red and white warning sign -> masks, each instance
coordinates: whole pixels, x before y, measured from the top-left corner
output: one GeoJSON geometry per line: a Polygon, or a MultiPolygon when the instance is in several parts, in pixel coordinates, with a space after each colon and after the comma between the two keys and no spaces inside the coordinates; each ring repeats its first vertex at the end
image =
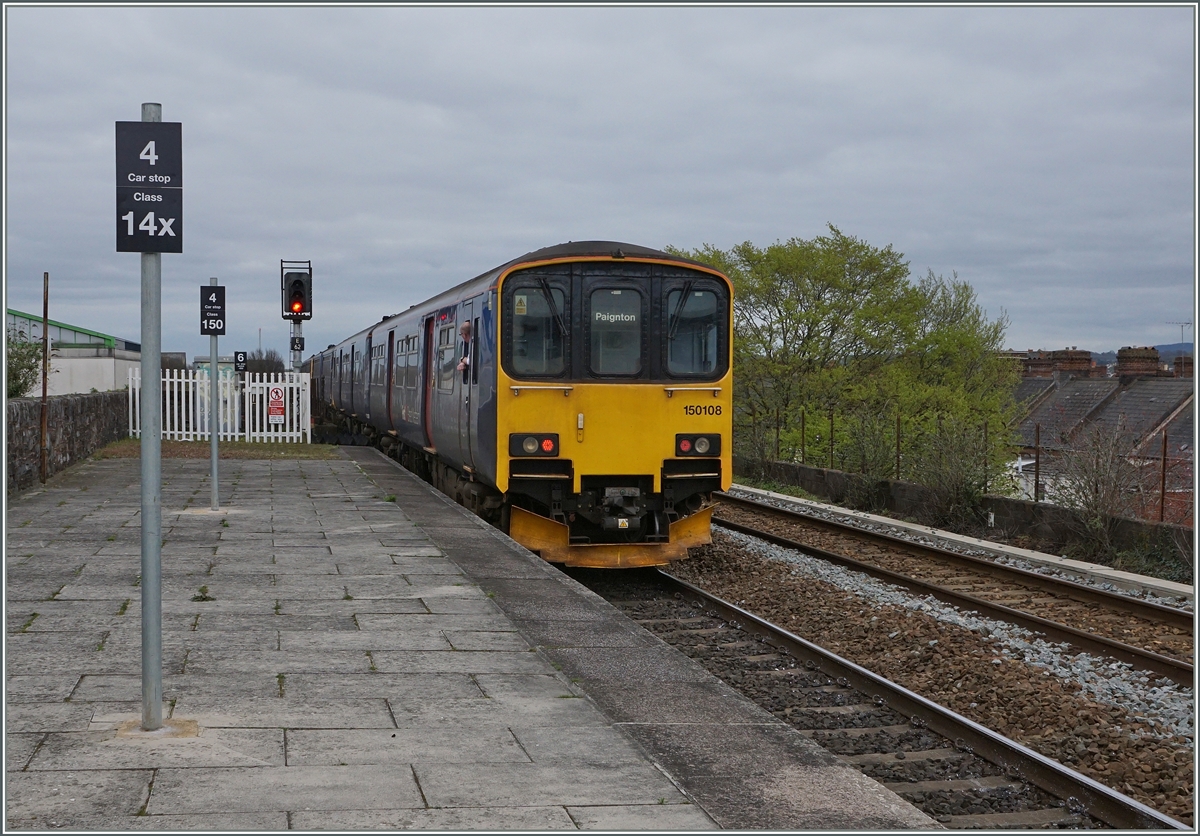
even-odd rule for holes
{"type": "Polygon", "coordinates": [[[284,387],[276,386],[269,387],[268,410],[268,424],[285,424],[286,409],[284,398],[284,387]]]}

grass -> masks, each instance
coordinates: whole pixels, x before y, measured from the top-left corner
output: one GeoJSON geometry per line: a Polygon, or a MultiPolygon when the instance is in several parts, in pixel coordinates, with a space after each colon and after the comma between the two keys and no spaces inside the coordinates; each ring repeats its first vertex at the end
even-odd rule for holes
{"type": "Polygon", "coordinates": [[[208,586],[201,586],[197,595],[193,596],[191,600],[197,602],[211,601],[216,600],[208,595],[208,586]]]}
{"type": "Polygon", "coordinates": [[[39,616],[39,613],[33,612],[29,617],[22,625],[19,632],[23,633],[28,631],[29,628],[33,623],[39,616]]]}
{"type": "Polygon", "coordinates": [[[121,605],[116,614],[116,615],[120,616],[125,614],[131,602],[131,599],[126,599],[121,605]]]}
{"type": "MultiPolygon", "coordinates": [[[[333,445],[288,443],[229,442],[218,442],[218,455],[220,459],[330,460],[338,458],[337,447],[333,445]]],[[[161,458],[209,459],[211,455],[210,441],[178,441],[164,440],[161,444],[161,458]]],[[[110,443],[96,452],[93,457],[99,459],[122,458],[139,458],[141,449],[140,439],[128,438],[110,443]]]]}

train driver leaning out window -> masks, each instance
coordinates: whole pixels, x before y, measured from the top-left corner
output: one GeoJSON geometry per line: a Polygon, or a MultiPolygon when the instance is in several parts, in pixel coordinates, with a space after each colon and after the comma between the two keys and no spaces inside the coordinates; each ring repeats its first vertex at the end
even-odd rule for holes
{"type": "Polygon", "coordinates": [[[462,356],[460,361],[457,366],[457,369],[462,372],[462,380],[464,384],[468,383],[468,379],[471,350],[472,327],[470,321],[464,321],[460,327],[460,336],[462,340],[462,356]]]}

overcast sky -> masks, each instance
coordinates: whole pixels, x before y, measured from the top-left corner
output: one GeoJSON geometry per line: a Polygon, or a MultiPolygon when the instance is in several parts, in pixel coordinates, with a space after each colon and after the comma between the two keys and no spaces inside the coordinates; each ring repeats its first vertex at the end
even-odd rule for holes
{"type": "Polygon", "coordinates": [[[229,329],[220,353],[262,346],[287,352],[288,324],[280,318],[279,259],[313,260],[315,318],[304,326],[309,350],[338,341],[368,324],[533,249],[571,240],[610,239],[657,247],[730,246],[816,236],[831,222],[843,232],[904,253],[915,280],[931,270],[971,282],[992,317],[1008,312],[1010,348],[1112,348],[1179,341],[1178,320],[1193,320],[1195,288],[1195,13],[1193,7],[815,8],[20,7],[5,8],[5,283],[8,307],[41,314],[43,271],[51,273],[50,318],[138,341],[140,337],[139,255],[115,252],[114,121],[139,121],[141,102],[161,102],[164,120],[183,123],[185,253],[163,255],[163,350],[208,355],[208,338],[199,336],[198,286],[214,275],[228,288],[229,329]]]}

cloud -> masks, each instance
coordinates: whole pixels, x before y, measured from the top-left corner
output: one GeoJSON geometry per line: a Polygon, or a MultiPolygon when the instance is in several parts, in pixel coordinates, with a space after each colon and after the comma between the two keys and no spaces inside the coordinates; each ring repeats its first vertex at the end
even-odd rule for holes
{"type": "Polygon", "coordinates": [[[656,246],[730,245],[818,235],[828,222],[877,246],[891,244],[910,260],[914,274],[959,272],[993,313],[1008,310],[1014,347],[1089,345],[1097,349],[1177,338],[1168,321],[1192,304],[1194,201],[1192,8],[789,8],[8,7],[6,286],[11,307],[40,309],[40,273],[50,270],[53,318],[138,339],[138,259],[113,252],[113,122],[138,119],[141,101],[161,101],[165,119],[184,123],[186,254],[164,257],[164,349],[207,353],[207,340],[199,336],[195,286],[216,274],[230,290],[230,347],[254,346],[261,326],[266,346],[286,347],[287,326],[278,316],[278,259],[313,259],[316,279],[308,345],[322,345],[531,249],[571,239],[606,238],[656,246]]]}

